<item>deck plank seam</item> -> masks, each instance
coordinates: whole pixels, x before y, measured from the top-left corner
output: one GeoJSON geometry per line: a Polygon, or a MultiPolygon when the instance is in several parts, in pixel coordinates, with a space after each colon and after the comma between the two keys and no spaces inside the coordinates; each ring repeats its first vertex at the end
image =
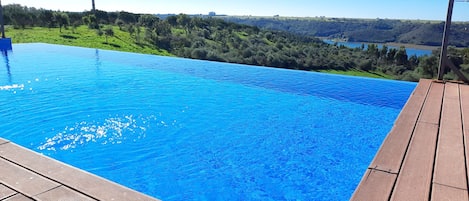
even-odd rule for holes
{"type": "Polygon", "coordinates": [[[64,186],[62,183],[58,183],[61,184],[57,186],[47,190],[43,192],[37,194],[32,197],[35,197],[45,193],[52,191],[61,187],[64,186]]]}
{"type": "Polygon", "coordinates": [[[390,171],[380,169],[376,168],[369,167],[369,168],[367,169],[372,170],[385,173],[390,174],[392,174],[397,175],[398,173],[390,171]]]}
{"type": "Polygon", "coordinates": [[[468,191],[468,189],[466,189],[458,187],[453,186],[440,183],[436,182],[432,182],[432,184],[446,187],[459,190],[468,191]]]}
{"type": "MultiPolygon", "coordinates": [[[[59,185],[44,192],[42,192],[33,196],[36,196],[44,193],[59,187],[62,186],[66,187],[74,191],[86,196],[95,200],[99,200],[99,199],[80,190],[68,185],[63,183],[64,182],[59,181],[41,173],[29,168],[22,165],[16,162],[4,157],[0,155],[0,159],[6,160],[8,162],[18,166],[24,169],[40,176],[44,178],[59,184],[59,185]]],[[[16,190],[11,186],[4,184],[5,185],[10,188],[16,191],[16,192],[20,192],[17,190],[16,190]]]]}
{"type": "Polygon", "coordinates": [[[10,186],[1,181],[0,180],[0,185],[2,185],[7,188],[13,191],[13,194],[10,195],[6,197],[4,197],[0,200],[7,200],[12,197],[17,195],[18,194],[22,194],[20,193],[16,190],[10,186]]]}
{"type": "MultiPolygon", "coordinates": [[[[394,132],[396,128],[399,128],[409,123],[407,122],[413,123],[413,125],[409,125],[410,135],[405,137],[410,139],[413,130],[415,129],[416,123],[421,112],[425,99],[429,93],[429,89],[433,81],[426,79],[421,79],[421,80],[411,94],[408,99],[406,103],[397,117],[391,129],[387,134],[374,158],[368,167],[369,168],[385,171],[396,173],[398,172],[400,167],[395,167],[394,165],[384,164],[385,170],[381,165],[380,159],[384,157],[380,155],[382,148],[387,145],[397,134],[394,132]],[[403,122],[401,119],[405,119],[410,117],[410,121],[403,122]],[[418,111],[412,111],[417,107],[418,111]],[[377,164],[380,165],[378,168],[377,164]]],[[[406,150],[408,143],[407,143],[404,150],[406,150]]],[[[403,158],[405,155],[405,151],[404,153],[403,158]]]]}
{"type": "Polygon", "coordinates": [[[460,111],[460,115],[461,121],[463,146],[464,152],[463,151],[464,157],[464,161],[466,177],[466,189],[469,189],[469,184],[467,179],[469,175],[468,174],[467,153],[466,152],[466,139],[467,137],[465,131],[465,126],[464,122],[463,109],[462,102],[463,100],[461,92],[462,88],[461,89],[460,84],[458,84],[459,105],[460,111]]]}
{"type": "Polygon", "coordinates": [[[423,124],[434,125],[438,126],[438,128],[440,124],[439,123],[435,123],[424,121],[417,120],[417,123],[423,124]]]}
{"type": "Polygon", "coordinates": [[[400,172],[403,166],[405,160],[407,156],[411,142],[414,136],[415,131],[421,117],[423,109],[425,106],[428,99],[429,94],[434,82],[432,81],[427,88],[426,92],[425,93],[423,102],[420,106],[419,112],[418,113],[417,118],[413,126],[411,134],[407,143],[407,145],[404,152],[405,153],[404,156],[401,161],[400,164],[399,168],[396,174],[397,175],[396,178],[393,183],[390,194],[388,198],[388,201],[390,201],[395,190],[398,179],[400,175],[400,172]]]}
{"type": "Polygon", "coordinates": [[[37,200],[29,196],[22,193],[21,192],[20,190],[13,187],[14,186],[9,185],[6,183],[2,182],[3,185],[12,190],[15,192],[14,194],[4,199],[1,200],[8,200],[8,199],[13,197],[19,194],[20,195],[22,195],[33,200],[37,200]]]}
{"type": "Polygon", "coordinates": [[[36,200],[35,197],[37,197],[41,195],[57,189],[61,187],[65,187],[70,189],[76,192],[94,200],[99,200],[86,194],[76,189],[70,187],[64,184],[59,182],[60,185],[43,192],[39,193],[36,195],[34,195],[32,199],[36,200]]]}
{"type": "Polygon", "coordinates": [[[9,200],[10,198],[14,198],[12,197],[19,195],[17,194],[24,195],[18,192],[16,190],[15,193],[9,196],[3,198],[2,200],[9,200]]]}
{"type": "MultiPolygon", "coordinates": [[[[25,194],[21,193],[21,190],[16,188],[13,186],[12,186],[5,182],[2,182],[2,184],[10,189],[11,189],[16,192],[16,193],[11,196],[7,197],[9,198],[13,197],[19,194],[28,198],[32,200],[36,200],[38,199],[34,199],[33,196],[36,196],[49,191],[58,187],[62,185],[61,184],[60,182],[55,182],[59,185],[55,187],[54,187],[43,192],[41,192],[35,195],[29,196],[25,194]]],[[[6,158],[0,157],[1,159],[5,159],[6,158]]],[[[11,161],[6,160],[9,162],[11,161]]],[[[9,199],[4,199],[7,200],[9,199]]],[[[40,174],[39,176],[41,176],[40,174]]]]}
{"type": "MultiPolygon", "coordinates": [[[[4,142],[0,142],[0,146],[6,144],[10,143],[10,141],[6,141],[4,142]]],[[[0,139],[1,139],[1,138],[0,137],[0,139]]]]}
{"type": "MultiPolygon", "coordinates": [[[[446,84],[443,85],[443,90],[441,98],[440,111],[438,122],[437,137],[436,136],[435,147],[436,147],[433,154],[435,158],[434,158],[432,166],[431,177],[431,183],[434,184],[435,184],[434,180],[435,170],[437,160],[436,159],[438,148],[438,143],[440,139],[440,130],[442,118],[441,118],[442,116],[443,104],[445,93],[446,84]]],[[[433,185],[430,185],[429,194],[428,196],[429,200],[432,200],[433,185]]]]}

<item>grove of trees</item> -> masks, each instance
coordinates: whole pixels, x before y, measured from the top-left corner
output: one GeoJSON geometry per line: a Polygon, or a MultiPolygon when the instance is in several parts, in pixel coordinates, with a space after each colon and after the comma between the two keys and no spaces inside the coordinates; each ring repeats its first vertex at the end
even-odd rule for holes
{"type": "MultiPolygon", "coordinates": [[[[262,29],[257,27],[229,22],[223,19],[209,16],[190,16],[183,14],[167,16],[163,19],[153,15],[124,12],[108,12],[97,10],[93,12],[63,12],[25,7],[17,4],[3,6],[5,23],[17,29],[23,29],[37,26],[51,28],[55,27],[62,31],[71,27],[86,26],[91,30],[96,30],[97,35],[106,35],[106,40],[114,35],[113,29],[117,28],[128,33],[133,39],[135,44],[146,45],[167,50],[171,54],[181,57],[226,62],[312,71],[327,69],[344,70],[360,70],[375,73],[383,73],[391,76],[396,79],[416,81],[420,78],[431,78],[437,76],[438,54],[419,57],[407,55],[405,48],[394,49],[384,46],[380,48],[376,45],[371,45],[353,49],[338,45],[329,45],[312,36],[284,31],[262,29]]],[[[461,50],[451,48],[450,52],[453,62],[461,67],[464,73],[469,73],[469,49],[461,50]]],[[[452,73],[448,72],[445,78],[455,78],[452,73]]]]}
{"type": "MultiPolygon", "coordinates": [[[[355,19],[333,18],[292,18],[270,17],[243,17],[223,16],[222,18],[228,21],[238,23],[255,26],[271,30],[286,31],[302,35],[333,38],[344,38],[351,42],[360,42],[381,43],[392,42],[436,46],[441,45],[441,40],[443,35],[444,25],[444,21],[429,21],[407,20],[375,19],[355,19]]],[[[452,25],[452,31],[450,45],[460,47],[469,47],[469,22],[454,22],[452,25]]]]}

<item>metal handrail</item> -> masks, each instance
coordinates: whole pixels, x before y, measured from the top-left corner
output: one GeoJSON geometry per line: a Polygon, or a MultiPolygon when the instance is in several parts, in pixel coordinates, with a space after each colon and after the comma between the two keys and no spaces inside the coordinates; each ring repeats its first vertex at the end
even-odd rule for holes
{"type": "Polygon", "coordinates": [[[455,1],[458,2],[469,2],[469,0],[453,0],[449,0],[448,10],[447,14],[447,18],[445,24],[444,32],[441,49],[439,66],[438,71],[438,80],[443,80],[443,78],[446,67],[450,67],[457,75],[460,79],[466,83],[469,83],[469,81],[465,76],[465,75],[460,72],[452,62],[448,58],[447,54],[449,38],[450,29],[452,20],[452,16],[454,4],[455,1]]]}

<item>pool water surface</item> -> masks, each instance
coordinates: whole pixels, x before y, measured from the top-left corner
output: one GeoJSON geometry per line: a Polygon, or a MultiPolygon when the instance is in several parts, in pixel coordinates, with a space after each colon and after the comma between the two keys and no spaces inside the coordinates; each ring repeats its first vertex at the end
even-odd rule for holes
{"type": "Polygon", "coordinates": [[[12,51],[4,52],[0,78],[0,136],[33,150],[116,182],[154,197],[165,200],[348,200],[416,84],[403,82],[332,75],[317,73],[203,61],[45,44],[15,44],[12,51]]]}

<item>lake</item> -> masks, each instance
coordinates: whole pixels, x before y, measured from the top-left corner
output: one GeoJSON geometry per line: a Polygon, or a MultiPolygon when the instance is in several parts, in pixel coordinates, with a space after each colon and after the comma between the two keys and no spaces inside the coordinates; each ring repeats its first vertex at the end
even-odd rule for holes
{"type": "MultiPolygon", "coordinates": [[[[419,56],[430,55],[432,54],[432,50],[428,50],[412,48],[406,48],[407,52],[407,55],[410,56],[414,55],[419,56]]],[[[370,43],[358,42],[337,42],[338,45],[343,45],[350,48],[358,48],[362,46],[362,44],[365,44],[367,48],[367,44],[371,44],[370,43]]],[[[335,44],[336,42],[337,41],[329,40],[322,40],[325,42],[329,44],[335,44]]],[[[388,44],[388,48],[400,49],[399,48],[401,47],[393,46],[389,46],[388,44]]],[[[378,47],[381,48],[382,48],[384,44],[377,43],[378,47]]]]}

